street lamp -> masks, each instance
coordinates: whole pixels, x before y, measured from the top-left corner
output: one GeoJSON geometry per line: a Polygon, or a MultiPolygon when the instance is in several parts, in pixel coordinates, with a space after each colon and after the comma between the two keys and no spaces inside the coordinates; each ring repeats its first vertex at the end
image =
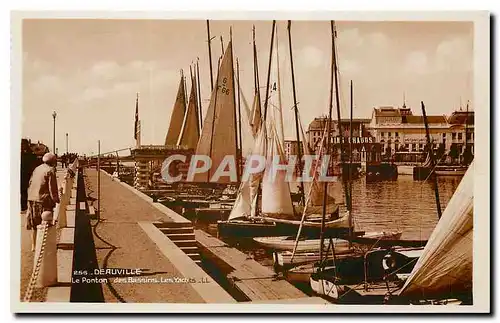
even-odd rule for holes
{"type": "Polygon", "coordinates": [[[57,114],[56,111],[53,111],[52,115],[53,119],[53,150],[54,154],[56,150],[55,138],[56,124],[56,118],[57,114]]]}
{"type": "Polygon", "coordinates": [[[66,133],[66,154],[68,154],[68,133],[66,133]]]}

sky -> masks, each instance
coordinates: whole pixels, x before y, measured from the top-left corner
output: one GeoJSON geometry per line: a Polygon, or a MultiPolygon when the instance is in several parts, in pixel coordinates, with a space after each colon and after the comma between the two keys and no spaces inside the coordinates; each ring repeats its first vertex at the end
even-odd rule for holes
{"type": "MultiPolygon", "coordinates": [[[[56,110],[56,145],[61,153],[65,151],[65,134],[69,133],[69,150],[88,154],[97,152],[97,141],[101,140],[101,152],[130,147],[135,144],[133,136],[136,92],[139,92],[139,113],[142,125],[142,144],[163,144],[177,92],[181,68],[188,76],[190,64],[199,59],[203,108],[205,113],[210,97],[210,81],[206,21],[168,20],[24,19],[22,29],[22,136],[52,145],[52,112],[56,110]]],[[[374,106],[401,106],[405,96],[407,106],[412,108],[414,114],[421,114],[419,101],[424,101],[428,115],[449,115],[470,99],[473,110],[473,24],[468,22],[437,22],[337,21],[337,47],[342,117],[349,118],[349,81],[353,82],[354,118],[370,118],[374,106]]],[[[293,21],[291,30],[293,58],[298,106],[304,128],[315,118],[328,113],[330,85],[331,35],[329,21],[293,21]]],[[[212,55],[214,67],[221,53],[220,35],[226,47],[228,43],[230,26],[232,30],[234,54],[239,59],[242,94],[250,104],[253,98],[252,26],[255,25],[261,88],[266,82],[272,21],[211,21],[212,55]]],[[[292,139],[295,133],[292,107],[293,103],[287,21],[277,21],[277,29],[285,139],[292,139]]],[[[244,144],[248,142],[249,132],[244,132],[244,144]]]]}

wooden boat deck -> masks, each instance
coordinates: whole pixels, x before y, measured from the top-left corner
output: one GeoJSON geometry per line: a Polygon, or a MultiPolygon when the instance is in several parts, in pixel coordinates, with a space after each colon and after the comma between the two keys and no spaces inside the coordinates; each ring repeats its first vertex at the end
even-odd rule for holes
{"type": "Polygon", "coordinates": [[[275,274],[272,270],[261,265],[257,262],[238,250],[229,246],[222,241],[200,230],[195,230],[195,237],[200,247],[204,249],[204,254],[209,256],[231,268],[227,276],[240,291],[248,297],[250,301],[281,300],[288,299],[299,299],[308,296],[296,288],[285,280],[275,278],[275,274]]]}

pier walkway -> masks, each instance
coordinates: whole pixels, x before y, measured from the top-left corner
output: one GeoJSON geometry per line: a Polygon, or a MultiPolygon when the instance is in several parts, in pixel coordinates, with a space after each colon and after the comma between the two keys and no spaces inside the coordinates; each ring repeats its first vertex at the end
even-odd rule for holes
{"type": "MultiPolygon", "coordinates": [[[[274,272],[270,269],[263,266],[237,249],[231,247],[222,241],[208,234],[201,230],[195,230],[195,237],[206,255],[223,266],[231,268],[228,273],[228,278],[251,301],[264,303],[270,301],[287,303],[287,300],[308,298],[305,294],[284,279],[277,279],[274,272]]],[[[326,303],[317,297],[309,301],[316,304],[321,303],[326,303]]]]}
{"type": "MultiPolygon", "coordinates": [[[[115,283],[113,278],[109,280],[112,284],[102,284],[104,302],[165,303],[235,302],[230,296],[207,275],[203,272],[201,268],[178,249],[181,254],[177,259],[167,258],[168,252],[164,250],[169,241],[152,223],[168,223],[176,220],[174,214],[170,217],[145,196],[102,172],[101,177],[101,208],[100,221],[94,232],[94,239],[98,268],[114,268],[143,269],[145,275],[140,278],[163,280],[164,283],[115,283]],[[188,283],[184,282],[166,283],[178,278],[192,278],[188,275],[194,272],[208,276],[208,282],[198,283],[188,283]],[[182,272],[178,268],[185,268],[189,269],[182,272]],[[181,266],[175,262],[183,262],[181,266]]],[[[93,169],[85,169],[85,176],[87,195],[92,199],[97,198],[97,171],[93,169]]],[[[95,208],[98,202],[93,201],[95,208]]]]}
{"type": "MultiPolygon", "coordinates": [[[[26,212],[22,212],[20,215],[21,235],[21,256],[20,263],[21,267],[20,284],[20,299],[22,300],[26,291],[29,281],[33,272],[34,253],[31,249],[31,231],[26,230],[26,212]]],[[[43,301],[47,292],[46,288],[37,288],[34,290],[33,301],[43,301]]],[[[59,189],[60,188],[67,170],[66,168],[62,168],[58,167],[56,173],[58,185],[59,189]]]]}

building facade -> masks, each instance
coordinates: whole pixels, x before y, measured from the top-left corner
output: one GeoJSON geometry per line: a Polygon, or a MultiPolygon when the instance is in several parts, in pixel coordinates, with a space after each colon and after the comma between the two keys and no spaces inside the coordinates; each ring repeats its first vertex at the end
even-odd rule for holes
{"type": "Polygon", "coordinates": [[[285,140],[284,143],[284,149],[285,157],[288,161],[290,155],[298,155],[298,141],[294,140],[285,140]]]}
{"type": "MultiPolygon", "coordinates": [[[[393,156],[398,152],[423,153],[427,141],[425,125],[423,116],[419,115],[414,115],[411,109],[403,105],[403,108],[389,107],[377,107],[373,109],[372,117],[367,129],[381,146],[382,150],[382,155],[388,157],[393,156]]],[[[473,155],[474,133],[474,111],[454,111],[450,116],[442,115],[428,115],[427,118],[430,136],[434,149],[439,150],[443,153],[450,155],[453,159],[458,158],[464,153],[466,145],[470,148],[473,155]]]]}
{"type": "MultiPolygon", "coordinates": [[[[341,137],[344,137],[344,151],[345,161],[352,157],[353,163],[368,162],[376,162],[380,161],[380,145],[367,129],[372,119],[363,119],[357,118],[352,120],[352,139],[351,136],[351,123],[350,119],[342,119],[340,125],[337,120],[332,120],[330,125],[331,133],[330,137],[333,145],[331,152],[331,158],[332,162],[337,162],[341,160],[341,137]],[[349,152],[352,147],[352,154],[349,152]]],[[[327,119],[325,116],[320,118],[316,118],[310,123],[306,132],[310,147],[312,151],[318,154],[321,146],[323,135],[326,131],[327,119]]]]}
{"type": "MultiPolygon", "coordinates": [[[[424,119],[422,115],[414,115],[412,110],[404,105],[400,108],[388,106],[373,108],[371,119],[353,119],[352,146],[350,143],[350,119],[341,119],[341,132],[337,120],[332,120],[331,129],[331,136],[335,149],[331,152],[335,160],[340,159],[340,132],[344,138],[344,152],[350,156],[349,149],[352,147],[353,162],[363,161],[372,162],[395,160],[394,158],[406,155],[416,157],[412,162],[421,162],[425,157],[424,151],[427,141],[424,119]]],[[[431,141],[436,152],[449,162],[461,162],[465,156],[467,149],[473,156],[474,150],[474,111],[461,111],[455,111],[450,115],[428,115],[427,119],[431,141]]],[[[320,117],[313,120],[310,124],[306,133],[311,150],[317,154],[327,123],[327,117],[320,117]]]]}

